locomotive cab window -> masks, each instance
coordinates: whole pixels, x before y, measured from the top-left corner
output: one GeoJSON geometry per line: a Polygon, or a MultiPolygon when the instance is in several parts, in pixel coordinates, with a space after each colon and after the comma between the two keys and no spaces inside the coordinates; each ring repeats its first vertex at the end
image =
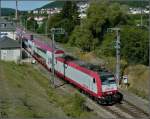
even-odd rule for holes
{"type": "Polygon", "coordinates": [[[93,79],[93,83],[96,83],[96,81],[94,77],[93,79]]]}
{"type": "Polygon", "coordinates": [[[103,85],[111,84],[115,84],[116,82],[114,76],[115,75],[107,75],[109,74],[101,76],[101,80],[103,85]]]}

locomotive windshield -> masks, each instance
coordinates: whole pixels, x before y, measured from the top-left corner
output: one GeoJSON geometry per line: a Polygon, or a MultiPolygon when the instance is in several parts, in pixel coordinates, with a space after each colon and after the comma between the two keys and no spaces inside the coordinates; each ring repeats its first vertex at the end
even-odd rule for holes
{"type": "Polygon", "coordinates": [[[107,75],[109,74],[105,75],[101,75],[101,78],[100,76],[102,83],[102,85],[113,84],[117,83],[116,82],[115,77],[114,79],[114,75],[111,74],[107,75]]]}

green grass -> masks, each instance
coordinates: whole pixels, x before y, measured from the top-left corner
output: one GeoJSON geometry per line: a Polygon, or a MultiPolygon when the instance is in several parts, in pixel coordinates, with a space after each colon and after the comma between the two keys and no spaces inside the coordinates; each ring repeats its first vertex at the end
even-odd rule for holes
{"type": "Polygon", "coordinates": [[[47,78],[37,70],[26,64],[20,65],[10,62],[8,63],[0,61],[0,102],[2,106],[0,106],[0,110],[1,112],[0,117],[4,117],[15,118],[15,117],[22,118],[33,118],[54,117],[68,117],[66,116],[75,117],[86,117],[92,115],[92,113],[87,112],[83,107],[84,102],[84,98],[77,94],[69,95],[67,93],[63,93],[59,90],[54,89],[49,86],[49,82],[47,78]]]}
{"type": "Polygon", "coordinates": [[[148,99],[149,91],[149,84],[148,86],[149,82],[149,71],[148,67],[147,67],[143,65],[135,65],[127,67],[125,71],[123,72],[127,74],[128,74],[129,81],[130,87],[129,85],[129,90],[141,97],[147,99],[148,99]]]}

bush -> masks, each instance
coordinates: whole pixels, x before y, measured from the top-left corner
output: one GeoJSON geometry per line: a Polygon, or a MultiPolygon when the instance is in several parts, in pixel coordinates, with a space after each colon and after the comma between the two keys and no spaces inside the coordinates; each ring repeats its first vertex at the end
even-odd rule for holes
{"type": "Polygon", "coordinates": [[[68,104],[64,106],[65,111],[67,114],[68,115],[72,117],[80,117],[84,110],[83,111],[83,107],[85,100],[85,99],[78,94],[76,94],[71,98],[69,99],[71,100],[69,104],[68,102],[68,104]]]}

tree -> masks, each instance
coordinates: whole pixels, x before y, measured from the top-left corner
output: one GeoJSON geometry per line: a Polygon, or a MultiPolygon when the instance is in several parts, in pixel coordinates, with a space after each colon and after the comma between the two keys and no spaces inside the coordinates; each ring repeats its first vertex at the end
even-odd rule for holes
{"type": "Polygon", "coordinates": [[[27,29],[32,30],[30,31],[35,31],[38,27],[38,25],[36,21],[35,21],[33,17],[30,17],[30,19],[27,19],[26,23],[27,21],[27,29]]]}
{"type": "Polygon", "coordinates": [[[49,29],[50,29],[54,27],[59,27],[58,23],[59,25],[59,23],[62,19],[60,14],[56,14],[52,16],[51,16],[49,20],[48,19],[48,23],[49,27],[48,25],[49,29]]]}
{"type": "Polygon", "coordinates": [[[77,26],[71,35],[69,43],[72,44],[72,42],[75,42],[74,45],[79,47],[82,49],[87,49],[87,51],[90,51],[95,49],[95,47],[99,45],[103,42],[104,36],[106,34],[107,30],[107,28],[112,27],[114,27],[118,25],[126,24],[127,16],[126,11],[126,7],[124,6],[119,6],[121,5],[114,3],[115,4],[111,4],[107,1],[103,0],[104,1],[96,1],[92,2],[88,10],[87,11],[87,19],[86,17],[83,21],[82,19],[80,26],[77,26]],[[86,48],[85,47],[85,45],[87,45],[86,48]],[[80,30],[83,29],[85,30],[80,30]],[[78,40],[80,39],[81,41],[78,40]],[[79,44],[80,42],[80,46],[79,44]]]}
{"type": "Polygon", "coordinates": [[[78,24],[79,23],[79,19],[78,15],[79,17],[78,8],[75,1],[66,1],[63,8],[61,13],[62,17],[62,19],[66,19],[66,18],[70,20],[71,22],[72,20],[74,24],[78,24]]]}
{"type": "Polygon", "coordinates": [[[126,59],[129,63],[140,63],[148,65],[148,60],[149,56],[148,51],[149,50],[148,45],[148,31],[147,31],[143,29],[141,29],[137,27],[132,27],[126,26],[125,28],[124,26],[124,31],[122,31],[122,38],[121,43],[122,41],[121,45],[122,43],[121,47],[122,47],[121,51],[122,53],[122,57],[126,59]]]}
{"type": "MultiPolygon", "coordinates": [[[[123,26],[121,32],[121,57],[127,61],[130,64],[142,63],[143,64],[148,65],[148,60],[149,56],[148,51],[148,31],[144,30],[146,29],[137,28],[139,27],[123,26]]],[[[116,38],[113,33],[107,33],[105,36],[104,40],[101,45],[102,53],[103,55],[108,56],[115,56],[115,47],[114,49],[115,43],[113,42],[117,39],[116,38]]]]}
{"type": "MultiPolygon", "coordinates": [[[[49,21],[49,29],[53,28],[54,27],[60,27],[64,29],[65,29],[65,30],[69,36],[74,29],[74,27],[80,23],[79,21],[78,14],[79,16],[78,11],[78,9],[75,1],[66,1],[62,10],[60,14],[57,14],[53,16],[52,15],[49,21]]],[[[68,38],[66,36],[62,37],[64,36],[58,36],[58,37],[56,36],[58,40],[56,41],[62,42],[66,42],[64,43],[68,42],[68,38]]]]}
{"type": "Polygon", "coordinates": [[[104,1],[105,0],[101,1],[97,1],[92,3],[89,8],[87,12],[87,18],[90,23],[90,26],[89,26],[92,31],[92,33],[94,37],[98,37],[100,41],[102,40],[104,35],[106,32],[108,27],[113,27],[119,25],[125,24],[127,20],[128,16],[127,18],[127,8],[124,6],[122,6],[116,3],[112,4],[111,5],[108,1],[104,1]]]}
{"type": "Polygon", "coordinates": [[[84,51],[89,51],[87,52],[94,50],[96,45],[97,45],[98,41],[98,40],[93,38],[92,35],[92,34],[89,29],[84,28],[80,26],[76,26],[76,27],[72,33],[71,37],[70,38],[69,44],[76,46],[80,48],[84,51]]]}
{"type": "Polygon", "coordinates": [[[46,24],[46,20],[43,21],[43,22],[36,30],[37,33],[44,34],[46,31],[46,27],[45,29],[46,24]]]}

